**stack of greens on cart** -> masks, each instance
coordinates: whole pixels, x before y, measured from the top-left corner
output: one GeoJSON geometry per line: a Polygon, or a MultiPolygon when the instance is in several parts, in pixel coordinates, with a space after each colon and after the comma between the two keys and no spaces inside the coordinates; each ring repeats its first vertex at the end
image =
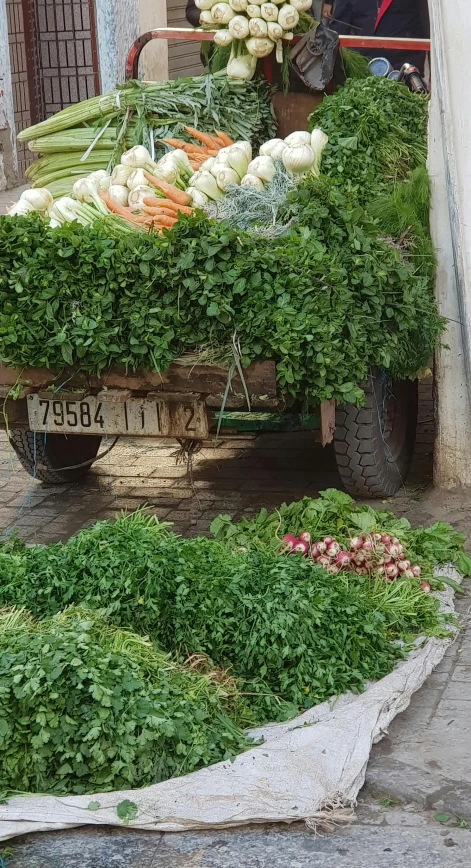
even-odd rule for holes
{"type": "MultiPolygon", "coordinates": [[[[280,389],[309,405],[332,398],[353,403],[362,400],[361,384],[371,366],[380,366],[395,380],[415,376],[427,363],[443,328],[432,295],[433,255],[427,230],[428,185],[424,167],[427,101],[393,82],[368,78],[350,81],[334,95],[325,99],[311,120],[312,127],[325,129],[329,138],[319,178],[309,174],[288,189],[272,217],[274,238],[263,236],[264,226],[240,228],[236,219],[212,220],[203,211],[158,218],[173,228],[160,234],[117,231],[111,217],[98,218],[91,227],[70,223],[52,230],[36,215],[0,219],[0,360],[8,366],[37,366],[60,371],[64,365],[77,364],[83,371],[100,372],[117,363],[126,368],[165,371],[176,358],[228,363],[236,357],[243,367],[256,360],[274,359],[280,389]]],[[[226,196],[240,195],[241,187],[234,187],[226,196]]]]}
{"type": "Polygon", "coordinates": [[[440,614],[436,598],[421,589],[419,580],[401,577],[392,582],[347,572],[334,575],[297,553],[287,555],[280,547],[281,533],[310,528],[312,533],[354,538],[360,526],[395,532],[436,588],[442,580],[431,580],[431,563],[451,560],[467,573],[471,564],[462,551],[463,538],[446,525],[416,531],[387,513],[355,507],[347,496],[329,489],[316,502],[306,499],[269,516],[263,513],[252,522],[232,525],[226,517],[217,518],[212,530],[230,540],[182,539],[142,512],[95,524],[63,544],[27,547],[17,539],[0,546],[0,605],[4,607],[0,620],[0,792],[86,792],[147,785],[235,755],[248,745],[241,730],[248,725],[291,717],[299,711],[349,690],[361,692],[366,682],[384,677],[406,653],[415,636],[446,636],[449,619],[440,614]]]}

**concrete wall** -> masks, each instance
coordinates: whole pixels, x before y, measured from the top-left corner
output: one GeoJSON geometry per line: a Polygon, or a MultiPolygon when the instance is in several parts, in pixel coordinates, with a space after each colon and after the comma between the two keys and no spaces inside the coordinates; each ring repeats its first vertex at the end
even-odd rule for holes
{"type": "Polygon", "coordinates": [[[17,180],[17,160],[15,142],[14,114],[11,81],[10,59],[8,43],[8,31],[6,11],[6,5],[4,0],[0,0],[0,190],[14,186],[17,180]]]}

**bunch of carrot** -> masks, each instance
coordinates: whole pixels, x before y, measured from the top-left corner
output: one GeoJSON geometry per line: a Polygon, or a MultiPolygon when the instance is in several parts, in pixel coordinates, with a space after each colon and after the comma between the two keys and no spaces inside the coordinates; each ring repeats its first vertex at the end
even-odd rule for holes
{"type": "Polygon", "coordinates": [[[203,133],[193,128],[185,126],[184,130],[201,144],[188,143],[176,138],[170,138],[164,139],[164,142],[174,148],[181,149],[187,153],[191,167],[196,171],[201,168],[202,164],[210,157],[215,157],[221,148],[234,144],[229,136],[223,132],[215,130],[215,135],[203,133]]]}
{"type": "Polygon", "coordinates": [[[156,188],[156,197],[146,197],[140,213],[130,207],[123,206],[114,201],[105,193],[100,194],[101,198],[110,212],[116,214],[127,223],[137,229],[153,229],[159,231],[165,228],[171,228],[177,220],[179,213],[192,214],[191,197],[175,187],[155,177],[148,172],[144,172],[146,179],[150,185],[156,188]]]}

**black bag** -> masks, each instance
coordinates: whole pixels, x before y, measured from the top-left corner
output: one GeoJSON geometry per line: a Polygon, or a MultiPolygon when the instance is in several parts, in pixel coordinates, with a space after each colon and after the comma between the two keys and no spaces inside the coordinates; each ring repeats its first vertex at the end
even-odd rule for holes
{"type": "Polygon", "coordinates": [[[339,35],[321,22],[309,31],[293,48],[290,53],[290,65],[293,71],[301,80],[310,92],[324,92],[331,81],[337,78],[341,64],[339,52],[339,35]]]}

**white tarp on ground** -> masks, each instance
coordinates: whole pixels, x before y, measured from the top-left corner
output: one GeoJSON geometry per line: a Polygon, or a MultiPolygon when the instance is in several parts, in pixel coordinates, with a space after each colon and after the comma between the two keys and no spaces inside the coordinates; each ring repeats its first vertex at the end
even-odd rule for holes
{"type": "MultiPolygon", "coordinates": [[[[415,650],[386,677],[372,685],[361,695],[346,694],[331,704],[325,703],[309,710],[288,723],[267,725],[251,732],[256,737],[264,736],[264,743],[240,755],[232,762],[222,762],[184,777],[170,780],[139,790],[113,792],[96,795],[63,797],[41,796],[15,797],[0,806],[0,840],[32,832],[63,829],[83,825],[123,825],[116,808],[124,799],[133,802],[138,808],[137,817],[128,823],[131,828],[160,831],[178,831],[232,826],[257,822],[288,822],[312,818],[330,805],[353,805],[364,782],[371,745],[381,739],[395,716],[406,709],[414,692],[419,689],[443,656],[451,640],[430,639],[415,650]],[[100,803],[98,810],[89,810],[91,801],[100,803]]],[[[443,611],[453,612],[453,593],[448,589],[439,596],[443,611]]],[[[452,568],[440,571],[459,581],[459,576],[452,568]]]]}

